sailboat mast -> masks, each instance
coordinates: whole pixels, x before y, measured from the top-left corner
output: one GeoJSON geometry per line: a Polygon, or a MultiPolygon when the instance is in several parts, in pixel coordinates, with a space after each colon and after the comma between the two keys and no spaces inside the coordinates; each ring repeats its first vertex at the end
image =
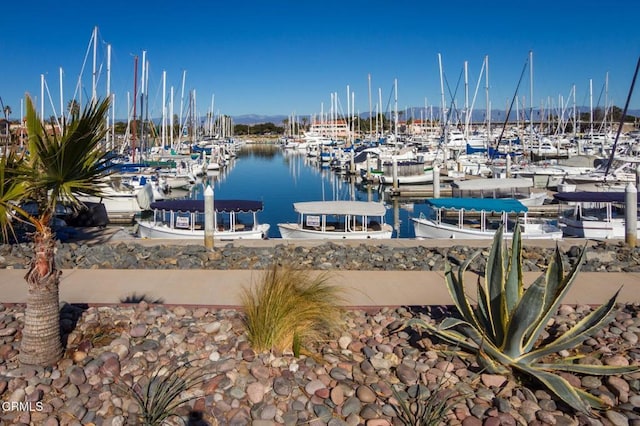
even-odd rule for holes
{"type": "Polygon", "coordinates": [[[163,70],[162,77],[162,130],[161,128],[162,135],[161,140],[162,138],[162,148],[164,151],[166,144],[166,70],[163,70]]]}
{"type": "MultiPolygon", "coordinates": [[[[146,63],[145,74],[145,94],[144,98],[145,106],[145,116],[144,123],[146,123],[146,126],[149,126],[150,121],[149,120],[149,106],[148,102],[149,96],[148,97],[149,79],[149,62],[148,59],[146,63]]],[[[149,132],[148,127],[143,127],[146,129],[146,135],[147,133],[146,139],[142,142],[144,142],[144,148],[147,149],[149,148],[149,135],[148,137],[149,132]]]]}
{"type": "Polygon", "coordinates": [[[59,69],[59,80],[60,100],[60,104],[61,126],[61,135],[64,131],[64,126],[65,128],[64,121],[65,123],[64,116],[64,106],[63,85],[63,70],[61,66],[59,69]]]}
{"type": "Polygon", "coordinates": [[[465,139],[469,139],[469,122],[470,118],[469,113],[470,115],[469,106],[469,100],[468,77],[468,61],[464,61],[464,76],[465,98],[465,139]]]}
{"type": "MultiPolygon", "coordinates": [[[[441,123],[443,134],[443,140],[446,147],[448,140],[448,134],[447,123],[446,110],[445,95],[444,88],[443,71],[441,54],[438,52],[438,57],[440,78],[441,100],[441,123]]],[[[447,160],[447,158],[444,159],[447,160]]]]}
{"type": "Polygon", "coordinates": [[[380,124],[380,135],[381,137],[383,133],[384,135],[384,123],[382,105],[382,101],[381,88],[379,88],[378,91],[379,102],[378,113],[380,116],[381,123],[380,124]]]}
{"type": "MultiPolygon", "coordinates": [[[[111,46],[109,43],[107,46],[107,79],[106,96],[110,101],[111,93],[111,46]]],[[[109,141],[113,139],[112,135],[110,132],[110,121],[109,110],[106,115],[106,130],[107,128],[106,137],[106,146],[109,148],[113,148],[113,142],[111,141],[111,147],[109,141]]],[[[108,108],[113,109],[113,105],[111,103],[108,108]]]]}
{"type": "Polygon", "coordinates": [[[131,138],[132,162],[135,163],[136,142],[137,130],[136,116],[137,110],[136,108],[137,104],[137,76],[138,58],[137,54],[134,58],[134,82],[133,105],[133,116],[131,126],[131,138]]]}
{"type": "Polygon", "coordinates": [[[636,67],[628,94],[625,104],[624,109],[621,116],[615,139],[612,147],[607,165],[605,172],[605,179],[608,174],[616,151],[618,140],[622,131],[624,125],[624,121],[628,110],[631,99],[638,74],[640,69],[640,58],[639,56],[636,67]]]}
{"type": "Polygon", "coordinates": [[[395,112],[394,119],[394,142],[397,143],[398,141],[398,99],[397,82],[397,78],[395,78],[394,81],[394,108],[395,112]]]}
{"type": "Polygon", "coordinates": [[[40,106],[40,118],[43,123],[45,122],[44,113],[44,89],[45,83],[44,74],[41,74],[41,81],[40,106]]]}
{"type": "Polygon", "coordinates": [[[491,139],[491,109],[489,93],[489,65],[488,54],[485,57],[485,66],[486,70],[485,79],[485,86],[486,108],[486,115],[487,137],[491,139]]]}
{"type": "Polygon", "coordinates": [[[183,73],[181,89],[180,113],[179,130],[180,134],[179,135],[178,142],[181,144],[183,132],[183,114],[184,94],[185,88],[186,70],[183,70],[183,73]]]}
{"type": "Polygon", "coordinates": [[[350,136],[351,138],[351,126],[352,118],[351,114],[350,93],[350,88],[348,84],[346,88],[347,104],[347,119],[346,117],[347,123],[347,143],[346,141],[347,146],[351,146],[350,136]]]}
{"type": "Polygon", "coordinates": [[[593,143],[593,94],[592,79],[589,80],[590,101],[590,139],[592,145],[593,143]]]}
{"type": "MultiPolygon", "coordinates": [[[[609,77],[608,79],[609,74],[610,73],[606,72],[605,77],[605,99],[604,106],[603,127],[603,131],[607,134],[607,115],[609,108],[608,99],[608,95],[609,77]]],[[[603,141],[604,145],[605,141],[603,141]]]]}
{"type": "Polygon", "coordinates": [[[93,32],[93,61],[92,84],[92,94],[91,105],[95,105],[97,98],[97,31],[98,27],[96,25],[93,32]]]}
{"type": "Polygon", "coordinates": [[[215,125],[214,116],[215,95],[216,94],[212,94],[211,103],[211,107],[210,111],[211,111],[209,119],[209,134],[210,136],[214,136],[214,123],[215,125]]]}
{"type": "Polygon", "coordinates": [[[174,88],[172,85],[170,88],[170,109],[169,113],[170,115],[169,120],[170,134],[170,143],[171,149],[175,149],[174,144],[174,128],[175,124],[174,119],[174,88]]]}
{"type": "MultiPolygon", "coordinates": [[[[530,146],[533,146],[533,99],[534,101],[533,94],[533,61],[532,50],[529,53],[529,60],[530,82],[530,100],[529,104],[530,108],[529,107],[530,127],[530,133],[529,138],[530,142],[530,146]]],[[[539,144],[539,150],[538,154],[540,154],[541,144],[539,144]]]]}
{"type": "Polygon", "coordinates": [[[370,140],[373,140],[372,111],[372,103],[371,82],[371,76],[372,75],[368,74],[368,87],[369,107],[369,126],[370,140]]]}
{"type": "Polygon", "coordinates": [[[140,137],[141,155],[143,150],[144,138],[144,126],[145,128],[144,118],[145,102],[144,104],[145,90],[145,83],[146,51],[143,50],[142,55],[142,60],[141,83],[140,106],[141,129],[140,127],[140,137]]]}
{"type": "MultiPolygon", "coordinates": [[[[573,133],[574,139],[577,135],[578,122],[577,115],[576,94],[576,88],[575,83],[572,88],[573,106],[573,133]]],[[[578,154],[582,154],[581,150],[579,145],[578,150],[578,154]]]]}

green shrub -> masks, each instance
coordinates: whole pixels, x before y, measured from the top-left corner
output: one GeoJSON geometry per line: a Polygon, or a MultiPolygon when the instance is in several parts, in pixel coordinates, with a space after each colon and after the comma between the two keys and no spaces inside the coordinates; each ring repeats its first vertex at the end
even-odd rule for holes
{"type": "Polygon", "coordinates": [[[540,276],[526,290],[523,286],[521,229],[517,226],[513,236],[511,254],[504,249],[502,226],[496,233],[486,266],[484,283],[478,282],[475,301],[465,291],[464,274],[469,265],[478,253],[467,260],[460,268],[456,277],[449,263],[445,266],[446,284],[454,303],[463,319],[445,318],[438,327],[420,319],[409,320],[409,324],[423,328],[464,351],[474,354],[482,368],[489,372],[504,374],[512,372],[530,377],[541,383],[575,410],[589,414],[592,408],[601,409],[607,408],[603,400],[581,389],[573,387],[569,382],[553,372],[564,371],[592,375],[606,375],[630,373],[639,369],[636,365],[623,367],[577,364],[577,357],[553,362],[544,362],[545,358],[576,346],[596,333],[610,322],[619,290],[607,302],[594,310],[561,335],[541,342],[540,337],[550,319],[556,312],[561,300],[573,283],[584,260],[585,250],[582,251],[577,262],[565,277],[560,250],[558,246],[545,274],[540,276]]]}
{"type": "Polygon", "coordinates": [[[242,293],[242,304],[245,312],[244,323],[249,340],[255,351],[276,350],[281,352],[292,351],[294,355],[299,356],[301,348],[311,342],[324,340],[340,326],[343,309],[339,306],[343,300],[341,287],[328,284],[329,275],[327,273],[316,275],[309,272],[287,266],[274,265],[264,276],[259,284],[249,289],[245,288],[242,293]]]}

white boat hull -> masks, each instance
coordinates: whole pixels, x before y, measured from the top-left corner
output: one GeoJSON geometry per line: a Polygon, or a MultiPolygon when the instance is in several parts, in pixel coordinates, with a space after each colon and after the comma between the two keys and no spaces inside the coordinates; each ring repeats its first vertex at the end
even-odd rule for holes
{"type": "MultiPolygon", "coordinates": [[[[200,229],[194,230],[173,228],[161,223],[154,223],[150,221],[142,220],[138,222],[138,234],[141,238],[164,239],[197,239],[204,240],[204,230],[200,229]]],[[[214,239],[225,240],[252,239],[265,239],[268,235],[270,224],[258,224],[256,229],[232,231],[232,230],[221,231],[217,230],[214,231],[214,239]]]]}
{"type": "MultiPolygon", "coordinates": [[[[426,173],[415,175],[397,176],[397,182],[399,185],[414,184],[424,184],[433,182],[433,172],[426,172],[426,173]]],[[[382,175],[379,178],[380,183],[389,185],[393,184],[393,177],[382,175]]]]}
{"type": "Polygon", "coordinates": [[[391,239],[393,231],[391,226],[387,224],[383,224],[381,230],[351,231],[325,231],[302,228],[296,223],[286,223],[282,224],[278,224],[279,231],[283,239],[391,239]]]}
{"type": "MultiPolygon", "coordinates": [[[[496,230],[484,230],[462,227],[441,222],[439,223],[427,218],[412,218],[416,238],[437,239],[492,239],[495,235],[496,230]]],[[[522,239],[561,239],[563,235],[562,231],[555,230],[551,232],[545,228],[548,226],[543,223],[528,223],[520,226],[522,226],[522,239]]],[[[513,237],[513,232],[503,232],[504,237],[508,239],[513,237]]]]}
{"type": "MultiPolygon", "coordinates": [[[[560,222],[565,236],[593,239],[625,239],[625,223],[624,219],[614,219],[610,221],[601,220],[578,220],[567,218],[561,218],[560,222]]],[[[640,227],[637,232],[637,238],[640,237],[640,227]]]]}

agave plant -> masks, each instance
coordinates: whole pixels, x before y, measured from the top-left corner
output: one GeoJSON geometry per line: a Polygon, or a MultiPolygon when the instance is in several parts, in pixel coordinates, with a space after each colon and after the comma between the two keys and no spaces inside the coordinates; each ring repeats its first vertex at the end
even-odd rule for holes
{"type": "Polygon", "coordinates": [[[585,256],[584,248],[577,261],[565,276],[560,250],[557,246],[546,273],[540,276],[526,290],[523,284],[521,231],[518,225],[513,234],[511,255],[505,250],[502,227],[496,232],[486,265],[484,282],[478,282],[476,303],[465,293],[464,274],[469,265],[479,252],[465,261],[459,269],[457,276],[453,273],[451,265],[447,262],[445,269],[446,284],[454,303],[463,318],[445,318],[438,327],[420,319],[412,319],[408,324],[426,329],[445,341],[456,345],[463,351],[474,354],[484,371],[503,374],[517,373],[534,378],[575,410],[589,415],[592,408],[603,409],[607,406],[603,400],[581,389],[575,387],[554,372],[561,371],[592,375],[608,375],[629,373],[638,370],[637,366],[612,366],[576,364],[574,358],[545,363],[545,358],[576,346],[596,333],[609,323],[619,290],[605,303],[588,314],[562,335],[542,341],[540,337],[551,317],[555,314],[562,299],[574,282],[585,256]]]}

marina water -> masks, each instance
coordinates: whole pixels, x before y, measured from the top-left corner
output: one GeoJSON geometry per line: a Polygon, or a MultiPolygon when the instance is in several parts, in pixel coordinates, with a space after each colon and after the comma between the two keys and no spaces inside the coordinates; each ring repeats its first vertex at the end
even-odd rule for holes
{"type": "MultiPolygon", "coordinates": [[[[306,156],[305,152],[284,150],[275,145],[246,145],[239,150],[236,158],[219,172],[209,173],[202,183],[195,184],[188,197],[201,200],[207,184],[212,184],[215,199],[248,199],[264,201],[264,210],[258,213],[259,223],[270,223],[269,238],[281,238],[276,224],[284,222],[294,222],[298,220],[297,214],[293,209],[293,203],[303,201],[338,200],[383,201],[388,209],[384,220],[394,227],[393,238],[415,238],[411,216],[419,216],[420,212],[426,212],[427,208],[423,202],[417,201],[408,202],[390,198],[385,200],[384,188],[377,185],[365,186],[357,182],[355,176],[341,176],[328,167],[321,167],[315,159],[306,156]]],[[[180,196],[175,193],[171,196],[180,196]]]]}

